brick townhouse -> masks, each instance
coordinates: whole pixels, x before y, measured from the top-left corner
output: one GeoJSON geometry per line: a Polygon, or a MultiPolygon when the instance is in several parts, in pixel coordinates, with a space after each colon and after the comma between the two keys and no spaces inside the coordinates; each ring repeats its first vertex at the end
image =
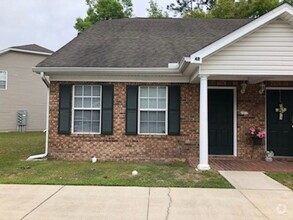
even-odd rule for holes
{"type": "Polygon", "coordinates": [[[41,75],[48,86],[48,118],[46,148],[45,156],[55,159],[78,160],[87,160],[94,156],[101,161],[163,161],[186,160],[191,157],[199,157],[198,168],[202,170],[209,169],[208,157],[212,155],[242,158],[262,158],[265,150],[271,150],[279,157],[293,157],[293,8],[289,4],[285,4],[256,19],[156,19],[139,18],[100,21],[32,69],[41,75]],[[247,134],[251,127],[260,127],[266,130],[266,135],[258,147],[253,145],[251,136],[247,134]]]}

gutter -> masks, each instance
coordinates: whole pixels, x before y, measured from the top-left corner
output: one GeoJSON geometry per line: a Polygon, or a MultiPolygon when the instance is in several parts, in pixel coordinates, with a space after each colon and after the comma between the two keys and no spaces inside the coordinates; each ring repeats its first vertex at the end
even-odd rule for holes
{"type": "Polygon", "coordinates": [[[28,158],[27,157],[27,161],[40,160],[46,158],[48,154],[48,145],[49,127],[49,108],[50,90],[50,84],[49,80],[45,77],[44,72],[41,72],[41,76],[43,81],[46,85],[48,89],[47,90],[47,98],[46,115],[46,133],[45,148],[45,152],[43,154],[33,155],[28,158]]]}

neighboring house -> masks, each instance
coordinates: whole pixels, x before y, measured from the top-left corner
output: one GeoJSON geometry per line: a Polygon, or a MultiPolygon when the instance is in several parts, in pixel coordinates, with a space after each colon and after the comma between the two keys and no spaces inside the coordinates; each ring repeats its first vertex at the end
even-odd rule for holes
{"type": "Polygon", "coordinates": [[[31,68],[53,53],[52,51],[34,44],[28,45],[13,47],[0,51],[0,132],[15,131],[31,131],[44,130],[46,122],[46,98],[47,90],[39,75],[34,74],[31,68]],[[24,111],[25,116],[23,125],[19,126],[17,119],[18,115],[18,111],[24,111]]]}
{"type": "Polygon", "coordinates": [[[161,161],[184,160],[190,157],[199,157],[200,161],[198,168],[202,170],[209,169],[208,155],[234,156],[240,158],[263,157],[265,149],[274,151],[276,156],[293,157],[293,9],[289,4],[285,4],[255,20],[241,19],[128,19],[100,21],[35,67],[34,71],[49,77],[50,83],[50,109],[48,146],[50,158],[87,160],[94,155],[100,160],[120,160],[161,161]],[[268,130],[264,148],[259,147],[253,150],[251,138],[247,134],[251,126],[261,126],[268,130]],[[278,119],[280,115],[276,110],[281,102],[287,109],[282,120],[278,119]]]}

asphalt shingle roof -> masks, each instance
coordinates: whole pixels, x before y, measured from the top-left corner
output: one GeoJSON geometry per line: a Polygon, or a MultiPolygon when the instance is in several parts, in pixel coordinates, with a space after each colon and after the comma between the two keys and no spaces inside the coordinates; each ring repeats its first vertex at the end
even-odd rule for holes
{"type": "Polygon", "coordinates": [[[103,21],[99,21],[85,32],[80,34],[74,39],[55,53],[36,66],[41,67],[165,67],[170,63],[175,63],[180,61],[184,56],[188,56],[246,24],[252,19],[162,19],[136,18],[131,19],[122,19],[103,21]]]}
{"type": "Polygon", "coordinates": [[[15,46],[10,48],[25,50],[35,51],[38,52],[52,53],[54,52],[48,49],[35,44],[28,44],[30,45],[15,46]]]}

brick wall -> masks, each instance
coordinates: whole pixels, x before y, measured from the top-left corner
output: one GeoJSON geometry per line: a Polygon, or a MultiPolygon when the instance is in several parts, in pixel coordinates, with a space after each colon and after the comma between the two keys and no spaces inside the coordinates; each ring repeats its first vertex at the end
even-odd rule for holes
{"type": "MultiPolygon", "coordinates": [[[[59,82],[51,82],[50,95],[50,121],[49,144],[49,157],[54,159],[77,160],[89,160],[92,156],[96,156],[101,161],[118,161],[160,161],[164,162],[178,160],[184,160],[191,155],[197,155],[198,143],[198,100],[199,89],[198,85],[181,84],[181,136],[151,135],[141,135],[129,136],[125,135],[126,99],[126,85],[131,85],[128,83],[114,83],[114,104],[113,108],[114,114],[113,131],[113,135],[76,134],[66,135],[62,135],[58,134],[58,117],[59,95],[59,82]]],[[[78,82],[75,84],[87,84],[89,83],[78,82]]],[[[169,85],[167,84],[150,84],[153,85],[169,85]]],[[[141,85],[149,85],[147,84],[138,84],[141,85]]]]}
{"type": "MultiPolygon", "coordinates": [[[[58,126],[59,82],[51,82],[50,105],[50,121],[49,144],[49,157],[54,159],[77,160],[89,160],[91,156],[95,156],[101,161],[158,161],[165,162],[177,160],[185,160],[190,157],[198,157],[199,139],[199,84],[181,84],[181,136],[167,136],[163,135],[155,136],[143,135],[129,136],[125,135],[126,97],[126,85],[130,85],[130,83],[114,83],[114,125],[113,135],[100,135],[82,134],[61,135],[57,134],[58,126]]],[[[240,84],[243,82],[235,81],[209,81],[209,86],[229,86],[237,88],[237,153],[238,157],[247,159],[252,158],[263,158],[265,146],[253,147],[251,139],[247,134],[248,130],[251,126],[258,126],[265,127],[265,95],[258,94],[259,85],[248,85],[245,95],[240,93],[240,84]],[[246,116],[240,116],[240,111],[246,111],[250,114],[246,116]]],[[[293,87],[293,82],[266,82],[266,87],[293,87]]],[[[76,84],[88,84],[90,83],[76,82],[76,84]]],[[[169,85],[167,84],[156,84],[152,83],[151,85],[169,85]]],[[[149,85],[147,84],[138,84],[141,85],[149,85]]]]}

